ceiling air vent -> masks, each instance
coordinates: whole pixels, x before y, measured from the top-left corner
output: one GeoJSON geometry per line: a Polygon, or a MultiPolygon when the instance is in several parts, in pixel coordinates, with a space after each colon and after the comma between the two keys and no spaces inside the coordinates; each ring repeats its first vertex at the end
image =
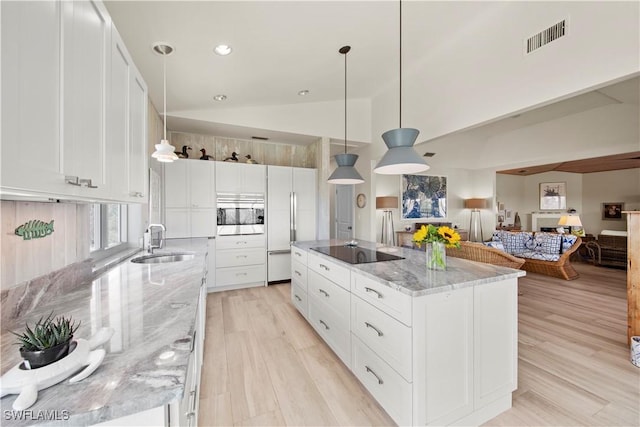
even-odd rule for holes
{"type": "Polygon", "coordinates": [[[526,55],[566,35],[567,33],[567,27],[568,21],[565,19],[546,29],[530,37],[526,41],[526,55]]]}
{"type": "Polygon", "coordinates": [[[255,136],[250,137],[255,140],[259,140],[266,141],[270,139],[267,137],[255,136]]]}

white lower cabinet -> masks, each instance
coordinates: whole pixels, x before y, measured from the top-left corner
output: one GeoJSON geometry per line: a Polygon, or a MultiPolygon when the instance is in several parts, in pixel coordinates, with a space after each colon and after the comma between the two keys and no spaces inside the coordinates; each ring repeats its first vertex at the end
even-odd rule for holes
{"type": "Polygon", "coordinates": [[[505,279],[454,290],[416,297],[401,292],[374,279],[319,255],[292,247],[292,303],[388,413],[400,425],[480,425],[511,407],[511,394],[517,387],[517,278],[505,279]]]}
{"type": "Polygon", "coordinates": [[[354,335],[352,339],[352,356],[353,360],[352,371],[360,381],[394,420],[401,426],[412,425],[411,417],[412,407],[412,384],[408,382],[375,353],[364,344],[354,335]]]}
{"type": "Polygon", "coordinates": [[[208,289],[215,291],[252,286],[260,286],[266,283],[266,246],[265,235],[220,236],[216,237],[215,268],[215,284],[208,289]]]}
{"type": "Polygon", "coordinates": [[[308,318],[308,296],[306,291],[294,280],[292,280],[291,287],[291,299],[294,305],[299,312],[306,318],[308,318]]]}

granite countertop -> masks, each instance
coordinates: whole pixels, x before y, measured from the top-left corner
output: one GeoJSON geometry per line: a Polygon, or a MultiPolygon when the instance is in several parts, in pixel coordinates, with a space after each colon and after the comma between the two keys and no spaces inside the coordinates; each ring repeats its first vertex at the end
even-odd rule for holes
{"type": "Polygon", "coordinates": [[[503,267],[451,257],[447,257],[447,271],[434,271],[426,268],[426,256],[424,251],[398,247],[381,247],[376,242],[358,241],[358,247],[387,252],[405,258],[399,260],[360,264],[351,264],[310,249],[316,247],[343,245],[347,242],[343,240],[325,240],[296,242],[292,245],[331,261],[336,262],[379,283],[383,284],[413,297],[427,295],[495,282],[501,280],[520,277],[527,275],[525,271],[503,267]]]}
{"type": "Polygon", "coordinates": [[[37,424],[66,425],[91,425],[164,405],[182,397],[193,333],[196,325],[196,312],[199,294],[206,267],[207,239],[198,239],[171,239],[166,241],[166,247],[155,252],[189,251],[195,253],[195,259],[163,264],[137,264],[126,261],[104,273],[92,282],[63,295],[55,296],[29,313],[2,325],[1,344],[1,370],[3,374],[21,361],[11,330],[21,331],[27,321],[31,326],[41,317],[53,311],[57,315],[71,316],[82,324],[74,336],[87,339],[101,327],[110,327],[116,330],[110,341],[101,346],[108,352],[100,367],[86,379],[74,384],[63,382],[39,392],[37,401],[30,409],[32,418],[20,421],[6,417],[17,395],[7,395],[0,400],[3,426],[19,426],[37,424]],[[66,411],[69,419],[54,421],[34,421],[33,417],[40,413],[58,414],[61,419],[62,411],[66,411]],[[157,356],[172,349],[176,354],[168,360],[162,360],[157,356]]]}

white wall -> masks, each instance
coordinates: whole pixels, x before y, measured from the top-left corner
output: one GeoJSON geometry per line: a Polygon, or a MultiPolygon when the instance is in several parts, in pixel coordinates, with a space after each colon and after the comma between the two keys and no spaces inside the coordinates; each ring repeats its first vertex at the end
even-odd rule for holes
{"type": "Polygon", "coordinates": [[[625,202],[625,210],[640,210],[640,169],[630,169],[626,170],[583,174],[583,195],[582,199],[583,211],[581,218],[586,232],[596,235],[604,229],[615,230],[627,230],[627,224],[623,213],[623,220],[602,220],[601,207],[603,202],[625,202]]]}
{"type": "MultiPolygon", "coordinates": [[[[284,105],[277,105],[209,110],[171,111],[169,115],[177,117],[243,126],[247,127],[338,139],[344,139],[344,99],[335,101],[284,105]]],[[[371,141],[371,101],[367,99],[349,99],[348,106],[348,130],[349,140],[367,143],[371,141]]]]}
{"type": "MultiPolygon", "coordinates": [[[[421,66],[408,72],[404,79],[404,126],[422,130],[422,139],[430,139],[497,118],[509,116],[519,111],[550,103],[636,73],[640,70],[639,2],[558,2],[505,2],[499,7],[493,7],[490,14],[480,15],[473,21],[461,23],[462,31],[453,33],[451,42],[426,58],[421,66]],[[569,34],[529,55],[522,54],[524,39],[566,18],[569,22],[569,34]]],[[[372,112],[378,112],[377,104],[386,98],[381,96],[373,100],[372,112]]],[[[413,7],[429,8],[431,1],[413,7]]],[[[460,7],[460,3],[451,2],[449,7],[460,7]]],[[[373,123],[380,119],[374,116],[373,123]]]]}
{"type": "MultiPolygon", "coordinates": [[[[401,213],[399,209],[393,211],[393,216],[395,231],[402,231],[406,225],[414,228],[415,222],[449,222],[462,229],[469,229],[470,210],[464,208],[464,199],[471,198],[487,198],[487,209],[481,210],[481,220],[485,238],[487,238],[487,233],[495,227],[495,218],[493,204],[493,198],[495,183],[495,172],[488,170],[480,170],[474,171],[462,169],[434,167],[419,175],[434,176],[447,176],[447,199],[448,207],[446,218],[438,219],[400,220],[401,213]]],[[[397,196],[401,204],[401,177],[394,175],[376,175],[376,196],[397,196]]],[[[375,211],[374,234],[376,240],[380,242],[381,236],[382,212],[375,211]]],[[[375,196],[372,202],[375,208],[375,196]]]]}
{"type": "MultiPolygon", "coordinates": [[[[496,179],[497,185],[496,190],[498,201],[505,203],[505,207],[519,213],[522,221],[522,229],[531,230],[531,212],[539,211],[539,184],[543,182],[567,182],[567,209],[572,208],[577,210],[586,233],[597,235],[602,229],[626,230],[626,221],[601,220],[602,202],[620,202],[625,203],[625,209],[630,210],[640,209],[640,169],[630,169],[625,170],[583,174],[578,174],[562,172],[551,172],[527,176],[519,176],[498,174],[496,179]]],[[[538,226],[555,226],[558,220],[538,220],[538,226]]]]}

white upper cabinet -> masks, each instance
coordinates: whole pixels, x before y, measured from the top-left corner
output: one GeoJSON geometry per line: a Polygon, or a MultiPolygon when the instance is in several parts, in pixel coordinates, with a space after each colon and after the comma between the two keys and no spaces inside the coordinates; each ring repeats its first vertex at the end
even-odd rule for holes
{"type": "Polygon", "coordinates": [[[117,33],[103,4],[98,0],[66,2],[1,2],[2,60],[2,126],[2,171],[0,191],[6,195],[126,202],[143,202],[147,186],[146,161],[147,89],[117,33]]]}
{"type": "Polygon", "coordinates": [[[215,180],[215,162],[200,160],[187,160],[186,162],[188,165],[189,185],[188,189],[190,197],[190,208],[210,208],[215,207],[216,198],[214,182],[215,180]]]}
{"type": "Polygon", "coordinates": [[[246,164],[231,162],[217,162],[216,171],[216,191],[219,193],[233,193],[237,194],[244,193],[265,193],[266,189],[266,165],[246,164]]]}
{"type": "Polygon", "coordinates": [[[105,178],[105,133],[107,84],[110,44],[111,21],[102,3],[91,1],[62,2],[62,26],[63,30],[62,67],[62,100],[63,170],[66,175],[78,177],[78,179],[92,180],[80,189],[90,196],[94,195],[104,197],[108,195],[105,178]]]}
{"type": "Polygon", "coordinates": [[[61,70],[60,58],[61,12],[64,2],[0,2],[1,13],[1,43],[2,59],[1,63],[2,129],[2,153],[1,184],[3,193],[32,190],[41,192],[65,194],[73,189],[65,184],[62,167],[60,130],[61,107],[59,94],[61,70]]]}
{"type": "Polygon", "coordinates": [[[170,238],[201,237],[216,236],[216,217],[215,176],[216,162],[208,161],[180,159],[173,162],[164,164],[164,175],[166,236],[170,238]]]}
{"type": "Polygon", "coordinates": [[[106,162],[109,194],[111,199],[135,202],[142,202],[147,192],[147,154],[146,150],[147,108],[147,86],[135,66],[118,32],[114,26],[111,36],[110,57],[110,77],[107,104],[107,141],[106,162]]]}
{"type": "Polygon", "coordinates": [[[139,73],[134,67],[130,82],[129,131],[129,166],[128,193],[130,198],[136,198],[144,200],[148,193],[148,179],[147,126],[147,107],[148,103],[147,98],[147,86],[139,73]]]}
{"type": "Polygon", "coordinates": [[[107,140],[106,163],[109,171],[107,184],[113,197],[119,199],[128,197],[127,173],[123,170],[123,166],[127,165],[129,132],[129,86],[131,78],[132,62],[115,27],[112,33],[110,56],[110,87],[108,99],[107,130],[107,140]]]}

